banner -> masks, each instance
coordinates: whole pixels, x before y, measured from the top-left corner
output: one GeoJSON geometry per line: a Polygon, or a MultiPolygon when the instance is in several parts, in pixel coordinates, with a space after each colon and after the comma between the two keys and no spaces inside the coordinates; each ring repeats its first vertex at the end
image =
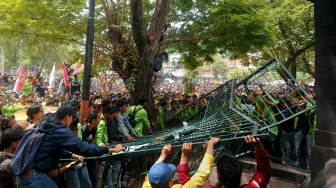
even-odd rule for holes
{"type": "Polygon", "coordinates": [[[67,69],[65,63],[66,62],[63,62],[62,67],[62,71],[63,77],[62,81],[65,86],[65,87],[69,89],[71,87],[69,82],[68,81],[68,74],[67,69]]]}
{"type": "Polygon", "coordinates": [[[49,88],[53,88],[51,89],[55,88],[56,73],[55,62],[52,69],[52,70],[50,74],[49,81],[49,88]]]}
{"type": "Polygon", "coordinates": [[[13,90],[15,92],[19,92],[21,89],[25,84],[25,75],[23,63],[20,67],[17,77],[13,90]]]}

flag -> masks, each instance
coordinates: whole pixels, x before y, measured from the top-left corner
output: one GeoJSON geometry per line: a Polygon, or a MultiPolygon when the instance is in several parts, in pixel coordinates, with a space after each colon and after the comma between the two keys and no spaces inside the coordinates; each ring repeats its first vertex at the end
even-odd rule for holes
{"type": "Polygon", "coordinates": [[[56,73],[55,64],[54,62],[54,64],[49,78],[49,88],[55,88],[56,73]]]}
{"type": "Polygon", "coordinates": [[[25,66],[21,65],[19,70],[15,84],[13,90],[15,92],[19,92],[21,89],[25,84],[25,76],[24,67],[25,66]]]}
{"type": "Polygon", "coordinates": [[[67,69],[65,63],[66,62],[63,62],[62,67],[62,73],[63,77],[62,81],[64,85],[66,88],[70,88],[71,87],[68,81],[68,76],[67,69]]]}
{"type": "Polygon", "coordinates": [[[36,67],[35,70],[34,78],[32,82],[32,86],[34,87],[36,83],[36,80],[40,78],[41,76],[42,68],[44,64],[45,60],[44,58],[43,60],[40,67],[36,67]]]}

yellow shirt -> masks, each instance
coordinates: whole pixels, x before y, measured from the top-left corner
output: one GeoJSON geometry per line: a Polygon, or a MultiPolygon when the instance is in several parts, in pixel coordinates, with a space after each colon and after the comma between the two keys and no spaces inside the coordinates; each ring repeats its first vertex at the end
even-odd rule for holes
{"type": "MultiPolygon", "coordinates": [[[[184,184],[185,185],[177,184],[174,185],[170,188],[201,188],[206,182],[211,172],[213,163],[214,163],[214,157],[211,155],[207,153],[205,153],[204,157],[199,167],[197,172],[191,177],[189,181],[184,184]]],[[[151,188],[151,186],[148,179],[148,174],[146,177],[143,185],[142,188],[151,188]]]]}

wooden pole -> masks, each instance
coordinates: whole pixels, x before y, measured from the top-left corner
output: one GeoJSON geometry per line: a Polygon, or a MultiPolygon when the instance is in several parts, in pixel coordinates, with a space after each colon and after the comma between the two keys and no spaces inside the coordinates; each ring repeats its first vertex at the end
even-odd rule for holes
{"type": "Polygon", "coordinates": [[[90,0],[89,3],[89,7],[88,22],[86,38],[85,59],[84,69],[83,80],[82,99],[81,103],[80,116],[80,123],[83,124],[84,120],[88,115],[90,90],[90,88],[92,73],[91,75],[92,69],[93,50],[94,34],[94,22],[95,4],[95,0],[90,0]]]}

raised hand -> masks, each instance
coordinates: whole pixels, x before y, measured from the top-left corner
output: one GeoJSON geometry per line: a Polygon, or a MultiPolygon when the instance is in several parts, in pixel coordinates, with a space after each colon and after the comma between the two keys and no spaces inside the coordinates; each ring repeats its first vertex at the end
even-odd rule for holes
{"type": "Polygon", "coordinates": [[[186,142],[188,143],[184,143],[182,147],[182,154],[187,155],[189,155],[192,151],[192,143],[190,142],[186,142]]]}
{"type": "Polygon", "coordinates": [[[254,136],[250,135],[249,135],[244,138],[246,143],[250,145],[254,145],[253,146],[257,144],[260,144],[260,139],[258,138],[254,138],[254,136]]]}
{"type": "Polygon", "coordinates": [[[264,148],[259,138],[255,138],[254,136],[250,135],[249,135],[244,138],[246,143],[250,145],[254,146],[255,150],[264,150],[264,148]]]}
{"type": "Polygon", "coordinates": [[[172,145],[168,144],[169,145],[165,145],[162,150],[161,155],[165,156],[166,157],[167,157],[172,154],[172,145]]]}

